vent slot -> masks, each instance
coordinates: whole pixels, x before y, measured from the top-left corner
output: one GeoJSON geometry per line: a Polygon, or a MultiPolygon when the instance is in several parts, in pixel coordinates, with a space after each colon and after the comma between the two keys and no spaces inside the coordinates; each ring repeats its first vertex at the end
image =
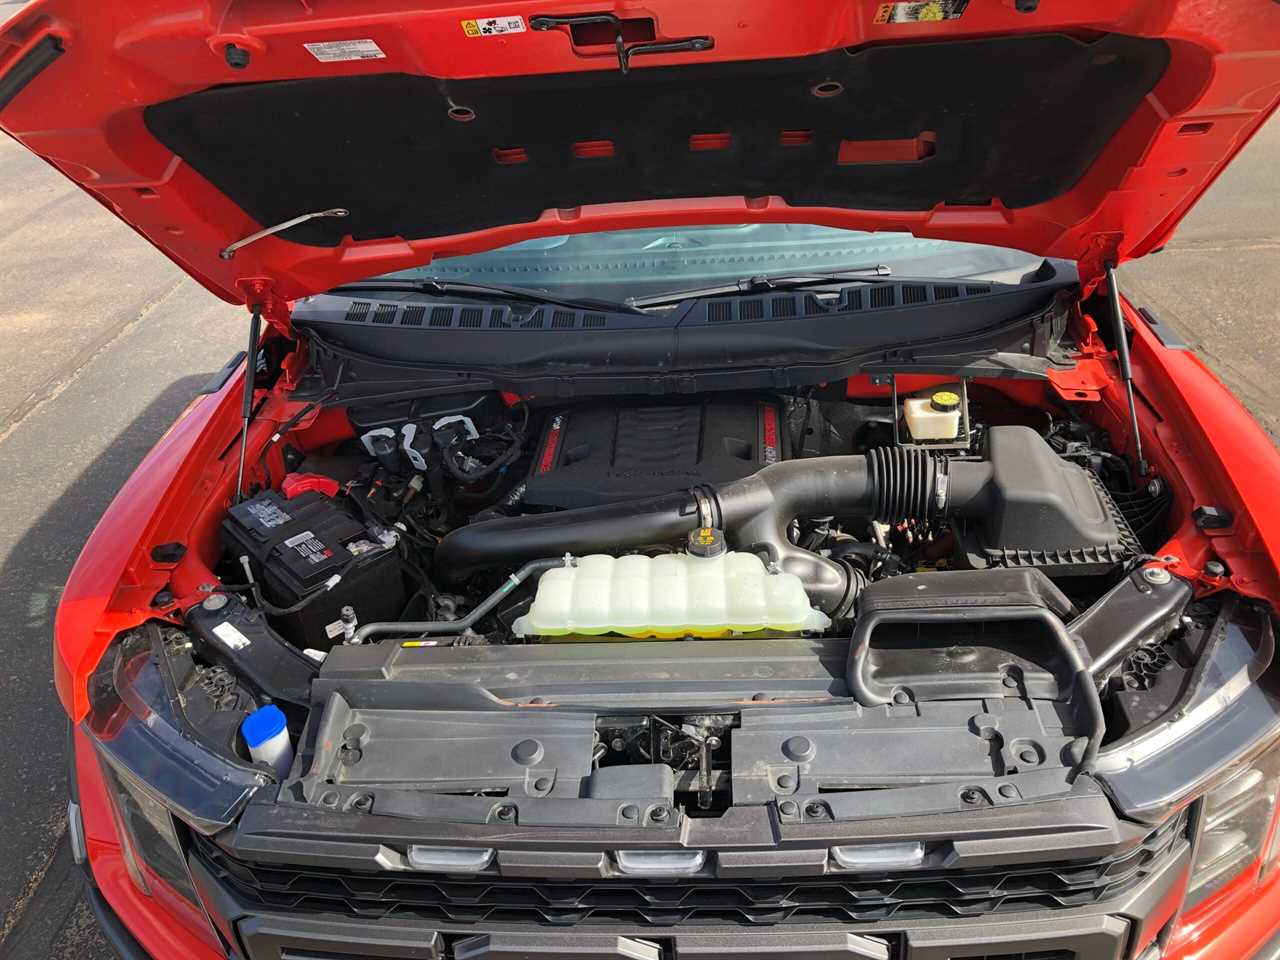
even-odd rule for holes
{"type": "Polygon", "coordinates": [[[851,311],[863,310],[864,306],[863,288],[853,288],[848,291],[847,309],[851,311]]]}
{"type": "Polygon", "coordinates": [[[716,300],[708,303],[708,320],[711,322],[721,322],[732,321],[733,317],[733,305],[731,301],[723,300],[716,300]]]}
{"type": "Polygon", "coordinates": [[[372,305],[368,302],[353,302],[350,306],[344,318],[346,322],[353,323],[361,323],[365,322],[372,305]]]}
{"type": "Polygon", "coordinates": [[[423,306],[411,306],[405,308],[401,315],[400,324],[402,326],[418,327],[422,325],[425,316],[426,308],[423,306]]]}
{"type": "Polygon", "coordinates": [[[606,319],[605,315],[598,313],[590,313],[583,315],[582,326],[586,329],[602,328],[606,326],[606,319]]]}
{"type": "Polygon", "coordinates": [[[483,310],[480,308],[471,307],[462,309],[459,323],[459,327],[472,329],[481,327],[483,320],[483,310]]]}
{"type": "Polygon", "coordinates": [[[936,285],[934,288],[934,297],[935,301],[942,301],[959,298],[959,288],[955,285],[936,285]]]}
{"type": "Polygon", "coordinates": [[[383,304],[377,307],[372,318],[372,322],[376,324],[393,324],[399,308],[395,305],[383,304]]]}
{"type": "Polygon", "coordinates": [[[988,294],[991,292],[991,288],[988,286],[969,285],[965,287],[965,292],[966,296],[978,296],[988,294]]]}
{"type": "Polygon", "coordinates": [[[912,285],[902,285],[903,301],[903,305],[908,305],[928,302],[928,288],[924,285],[912,284],[912,285]]]}
{"type": "Polygon", "coordinates": [[[739,307],[740,316],[743,321],[752,321],[764,319],[764,303],[762,299],[741,300],[739,307]]]}
{"type": "Polygon", "coordinates": [[[566,310],[555,310],[552,316],[551,329],[570,329],[576,327],[576,318],[574,313],[566,310]]]}
{"type": "Polygon", "coordinates": [[[894,286],[890,285],[880,285],[870,289],[869,294],[869,304],[871,309],[876,309],[894,306],[896,302],[896,290],[894,286]]]}
{"type": "Polygon", "coordinates": [[[513,325],[507,317],[507,308],[499,307],[495,307],[490,310],[489,317],[489,327],[492,329],[510,329],[513,325]]]}
{"type": "Polygon", "coordinates": [[[539,308],[525,318],[519,320],[517,325],[521,329],[542,329],[544,324],[543,310],[539,308]]]}
{"type": "Polygon", "coordinates": [[[771,316],[776,319],[796,317],[797,311],[795,298],[791,296],[775,297],[771,299],[771,316]]]}
{"type": "Polygon", "coordinates": [[[446,328],[452,326],[453,318],[453,309],[449,307],[438,306],[431,309],[429,325],[434,328],[446,328]]]}

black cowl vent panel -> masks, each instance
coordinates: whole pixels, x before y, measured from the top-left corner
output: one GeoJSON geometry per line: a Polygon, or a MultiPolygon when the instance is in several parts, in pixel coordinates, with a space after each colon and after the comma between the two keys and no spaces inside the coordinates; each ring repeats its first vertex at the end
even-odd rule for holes
{"type": "Polygon", "coordinates": [[[781,196],[790,204],[878,210],[928,210],[940,203],[981,205],[996,197],[1010,208],[1030,207],[1068,192],[1163,74],[1170,56],[1164,41],[1113,35],[1087,42],[1054,33],[954,42],[873,46],[800,58],[611,71],[456,81],[400,74],[292,80],[214,88],[146,108],[149,131],[265,226],[311,211],[345,206],[349,218],[313,220],[284,234],[294,242],[333,246],[348,232],[359,240],[398,236],[413,240],[535,220],[545,209],[624,201],[721,196],[781,196]],[[476,114],[468,123],[448,118],[451,105],[465,106],[476,114]],[[833,81],[843,86],[838,96],[814,96],[815,86],[833,81]],[[612,151],[578,149],[585,141],[611,141],[612,151]]]}

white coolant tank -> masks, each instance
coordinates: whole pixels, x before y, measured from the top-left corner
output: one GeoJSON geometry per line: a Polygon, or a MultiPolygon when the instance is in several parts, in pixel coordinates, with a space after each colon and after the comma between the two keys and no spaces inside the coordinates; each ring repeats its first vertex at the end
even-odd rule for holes
{"type": "Polygon", "coordinates": [[[618,634],[634,638],[713,637],[771,629],[791,632],[824,630],[831,624],[828,616],[812,608],[801,580],[793,574],[769,571],[756,554],[729,551],[708,557],[683,554],[611,556],[587,555],[542,574],[531,609],[512,626],[516,634],[530,636],[618,634]]]}

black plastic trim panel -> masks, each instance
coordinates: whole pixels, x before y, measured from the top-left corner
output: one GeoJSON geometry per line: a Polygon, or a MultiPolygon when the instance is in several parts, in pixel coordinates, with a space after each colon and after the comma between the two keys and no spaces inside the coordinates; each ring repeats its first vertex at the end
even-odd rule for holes
{"type": "Polygon", "coordinates": [[[1164,347],[1173,350],[1190,350],[1191,348],[1180,336],[1175,330],[1159,318],[1160,317],[1147,307],[1142,307],[1137,311],[1150,327],[1164,347]]]}

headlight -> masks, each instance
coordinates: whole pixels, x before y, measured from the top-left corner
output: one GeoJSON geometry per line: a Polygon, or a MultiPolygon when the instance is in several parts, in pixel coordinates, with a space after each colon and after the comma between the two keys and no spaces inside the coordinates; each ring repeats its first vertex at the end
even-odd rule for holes
{"type": "Polygon", "coordinates": [[[1260,876],[1266,876],[1275,866],[1280,849],[1280,838],[1274,829],[1277,793],[1280,786],[1280,746],[1274,746],[1250,762],[1240,765],[1202,798],[1194,861],[1188,887],[1187,906],[1193,906],[1203,901],[1262,859],[1260,876]]]}
{"type": "Polygon", "coordinates": [[[151,896],[153,892],[147,876],[148,872],[162,880],[185,899],[196,905],[197,900],[186,866],[182,845],[177,836],[174,821],[167,808],[148,795],[144,788],[100,759],[100,766],[112,805],[112,811],[127,870],[136,887],[145,895],[151,896]]]}
{"type": "Polygon", "coordinates": [[[90,712],[83,725],[106,765],[127,778],[126,786],[135,785],[193,829],[208,834],[230,825],[256,790],[270,781],[265,774],[227,756],[217,754],[188,732],[177,693],[161,666],[167,662],[155,626],[149,624],[114,641],[91,678],[89,686],[90,712]]]}

